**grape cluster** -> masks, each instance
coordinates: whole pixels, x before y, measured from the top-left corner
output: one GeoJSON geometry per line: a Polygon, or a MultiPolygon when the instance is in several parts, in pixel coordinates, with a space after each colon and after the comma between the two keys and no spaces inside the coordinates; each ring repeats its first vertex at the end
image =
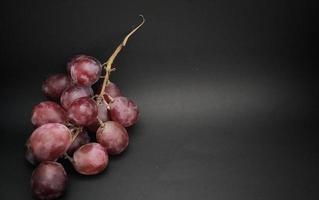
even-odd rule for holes
{"type": "Polygon", "coordinates": [[[110,75],[114,70],[112,64],[116,56],[125,45],[128,39],[145,21],[143,17],[143,22],[127,35],[107,61],[103,64],[95,58],[87,55],[78,55],[72,58],[67,64],[67,73],[51,75],[43,82],[42,91],[49,100],[41,102],[32,109],[31,122],[34,125],[35,129],[27,140],[25,158],[36,167],[33,172],[31,178],[31,188],[36,197],[40,199],[54,199],[60,197],[66,189],[68,177],[66,171],[59,161],[62,159],[68,159],[72,164],[77,172],[84,175],[92,175],[100,173],[108,167],[109,159],[109,155],[119,155],[126,149],[129,143],[129,137],[126,127],[131,126],[137,122],[139,115],[139,111],[137,106],[133,101],[128,98],[123,96],[118,86],[113,83],[109,80],[110,75]],[[104,79],[97,93],[94,93],[92,86],[99,81],[100,78],[104,79]],[[103,70],[106,74],[102,77],[103,70]],[[93,133],[95,137],[89,135],[93,133]],[[92,138],[96,138],[95,142],[92,138]]]}

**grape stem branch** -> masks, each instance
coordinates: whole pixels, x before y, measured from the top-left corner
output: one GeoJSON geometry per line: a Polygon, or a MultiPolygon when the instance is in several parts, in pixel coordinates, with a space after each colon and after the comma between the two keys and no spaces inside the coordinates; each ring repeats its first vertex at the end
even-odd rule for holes
{"type": "Polygon", "coordinates": [[[142,22],[135,28],[129,33],[128,33],[124,39],[117,47],[113,53],[105,63],[103,64],[105,69],[106,73],[104,77],[103,83],[99,96],[100,99],[104,99],[103,94],[104,96],[105,91],[105,87],[106,87],[109,81],[109,77],[111,72],[112,72],[112,66],[113,62],[118,54],[126,44],[131,35],[132,35],[144,24],[145,20],[146,19],[142,16],[144,15],[138,15],[142,18],[142,22]]]}

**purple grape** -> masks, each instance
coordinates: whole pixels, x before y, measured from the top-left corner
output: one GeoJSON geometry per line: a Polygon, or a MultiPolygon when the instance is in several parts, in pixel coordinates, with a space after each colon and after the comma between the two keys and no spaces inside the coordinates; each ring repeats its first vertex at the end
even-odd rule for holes
{"type": "MultiPolygon", "coordinates": [[[[101,122],[105,122],[109,120],[110,119],[108,111],[107,106],[104,102],[100,102],[102,103],[97,104],[98,110],[98,117],[101,121],[101,122]]],[[[100,126],[100,122],[99,123],[98,119],[94,119],[96,120],[87,128],[91,131],[95,133],[100,126]]]]}
{"type": "Polygon", "coordinates": [[[36,197],[42,200],[50,200],[55,199],[61,196],[62,196],[66,189],[67,182],[68,180],[67,175],[63,167],[60,163],[49,161],[45,161],[47,162],[42,162],[33,172],[31,178],[31,188],[36,197]]]}
{"type": "Polygon", "coordinates": [[[55,75],[50,75],[44,82],[42,85],[42,89],[45,95],[49,98],[55,100],[59,100],[60,97],[62,93],[67,87],[71,86],[72,82],[70,77],[64,74],[53,74],[55,75]]]}
{"type": "Polygon", "coordinates": [[[107,152],[111,155],[117,155],[121,153],[125,150],[128,145],[129,141],[129,137],[127,132],[125,128],[120,124],[116,122],[112,121],[108,121],[104,123],[103,127],[100,127],[97,131],[96,136],[97,142],[101,144],[102,146],[106,148],[107,152]]]}
{"type": "Polygon", "coordinates": [[[73,64],[74,63],[79,59],[79,60],[86,57],[86,55],[83,55],[79,54],[81,55],[76,55],[73,57],[71,59],[67,64],[67,70],[68,74],[70,74],[71,68],[71,67],[73,64]]]}
{"type": "Polygon", "coordinates": [[[72,136],[71,133],[67,127],[61,124],[57,123],[49,123],[41,126],[34,130],[29,139],[29,145],[31,152],[35,157],[39,161],[54,161],[58,159],[62,155],[65,153],[71,144],[72,140],[72,136]]]}
{"type": "Polygon", "coordinates": [[[35,165],[38,163],[38,162],[28,146],[27,146],[25,154],[25,158],[30,164],[35,165]]]}
{"type": "Polygon", "coordinates": [[[73,101],[82,97],[88,97],[93,96],[93,91],[91,87],[73,86],[72,86],[68,88],[62,93],[60,100],[60,102],[63,108],[68,109],[68,108],[72,103],[73,101]]]}
{"type": "MultiPolygon", "coordinates": [[[[118,86],[112,82],[110,81],[109,81],[105,88],[104,97],[105,99],[109,104],[110,100],[109,96],[111,96],[113,98],[117,97],[122,96],[121,92],[118,86]]],[[[101,89],[100,87],[99,92],[101,89]]]]}
{"type": "Polygon", "coordinates": [[[73,159],[73,163],[75,170],[81,174],[88,175],[92,175],[97,174],[101,172],[107,167],[108,163],[108,156],[106,152],[105,148],[98,143],[89,143],[82,146],[77,150],[74,152],[73,159]]]}
{"type": "Polygon", "coordinates": [[[60,123],[64,124],[67,120],[66,112],[64,110],[60,105],[54,102],[50,101],[46,101],[40,103],[33,108],[31,119],[32,124],[37,127],[47,123],[60,123]]]}
{"type": "Polygon", "coordinates": [[[117,122],[124,126],[124,127],[128,127],[136,123],[138,119],[139,115],[139,111],[137,105],[131,100],[126,97],[115,97],[111,103],[109,104],[110,108],[110,112],[111,118],[112,120],[117,122]]]}
{"type": "Polygon", "coordinates": [[[83,55],[79,55],[74,58],[68,63],[68,71],[69,71],[73,81],[75,84],[83,86],[90,86],[92,85],[99,80],[102,70],[102,66],[100,62],[96,59],[90,56],[83,55]]]}
{"type": "Polygon", "coordinates": [[[93,123],[96,119],[98,114],[98,109],[95,101],[88,97],[81,97],[83,98],[76,99],[70,106],[67,111],[67,115],[70,120],[75,124],[79,126],[88,126],[93,123]]]}

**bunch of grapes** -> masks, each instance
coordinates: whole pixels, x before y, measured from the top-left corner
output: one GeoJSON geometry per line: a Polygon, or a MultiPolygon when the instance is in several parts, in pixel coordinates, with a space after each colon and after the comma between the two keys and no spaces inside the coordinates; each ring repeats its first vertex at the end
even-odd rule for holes
{"type": "Polygon", "coordinates": [[[103,64],[93,57],[85,55],[80,55],[76,56],[69,61],[67,65],[67,74],[58,74],[49,76],[44,82],[42,86],[42,90],[49,100],[40,103],[34,107],[32,112],[31,121],[35,128],[31,135],[28,139],[26,145],[26,159],[32,164],[37,166],[34,170],[31,177],[31,188],[36,197],[40,199],[54,199],[59,197],[64,193],[67,183],[67,174],[59,159],[68,159],[72,164],[77,172],[84,175],[94,175],[102,172],[108,165],[109,159],[109,155],[119,155],[126,149],[129,143],[129,137],[126,128],[131,126],[137,122],[139,114],[138,107],[133,101],[128,98],[123,96],[119,88],[109,80],[110,75],[114,70],[112,64],[117,55],[126,44],[130,36],[142,26],[145,21],[142,15],[143,21],[127,35],[107,61],[103,64]],[[98,93],[94,94],[92,87],[102,77],[103,82],[98,93]],[[96,141],[92,141],[88,132],[93,132],[96,136],[96,141]]]}

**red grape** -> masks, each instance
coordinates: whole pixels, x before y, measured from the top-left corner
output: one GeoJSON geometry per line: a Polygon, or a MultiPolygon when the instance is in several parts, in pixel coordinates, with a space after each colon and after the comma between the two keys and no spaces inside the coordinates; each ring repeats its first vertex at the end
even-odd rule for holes
{"type": "MultiPolygon", "coordinates": [[[[104,122],[108,121],[110,117],[109,118],[108,108],[107,110],[107,105],[103,102],[102,102],[97,105],[98,109],[98,118],[103,122],[104,122]]],[[[99,123],[98,119],[94,119],[96,120],[88,127],[90,131],[95,132],[96,132],[99,127],[100,127],[100,121],[99,123]]]]}
{"type": "Polygon", "coordinates": [[[108,156],[105,150],[105,148],[98,143],[88,143],[79,148],[74,154],[73,157],[73,164],[77,172],[78,172],[85,175],[92,175],[97,174],[101,172],[107,167],[108,163],[108,156]]]}
{"type": "Polygon", "coordinates": [[[79,55],[72,59],[71,60],[68,64],[68,68],[70,72],[72,79],[73,80],[75,84],[85,86],[90,86],[94,84],[94,83],[98,81],[101,75],[102,67],[101,63],[96,59],[90,56],[83,55],[79,55]]]}
{"type": "Polygon", "coordinates": [[[98,107],[98,118],[103,122],[105,122],[109,120],[109,116],[107,106],[104,102],[102,102],[97,105],[98,107]]]}
{"type": "Polygon", "coordinates": [[[50,101],[46,101],[40,103],[33,108],[31,119],[32,124],[37,127],[47,123],[65,123],[67,120],[66,112],[64,110],[60,105],[54,102],[50,101]]]}
{"type": "Polygon", "coordinates": [[[76,60],[81,59],[87,56],[85,55],[80,55],[82,54],[78,55],[75,55],[67,64],[67,70],[68,74],[70,74],[71,68],[71,67],[73,64],[74,62],[75,64],[76,60]]]}
{"type": "Polygon", "coordinates": [[[83,98],[76,99],[70,106],[67,111],[67,115],[70,120],[75,124],[79,126],[88,126],[93,123],[96,119],[98,114],[98,109],[95,101],[88,97],[81,97],[83,98]]]}
{"type": "MultiPolygon", "coordinates": [[[[104,97],[107,102],[110,102],[110,100],[108,96],[108,95],[114,98],[115,97],[117,97],[122,96],[121,92],[118,86],[113,83],[114,82],[109,81],[105,88],[104,97]]],[[[98,90],[101,91],[101,88],[98,90]]]]}
{"type": "Polygon", "coordinates": [[[68,180],[67,175],[63,167],[60,163],[49,161],[45,161],[47,162],[42,162],[33,172],[31,178],[31,186],[32,190],[38,199],[47,200],[55,199],[61,196],[64,192],[66,188],[67,182],[68,180]]]}
{"type": "Polygon", "coordinates": [[[125,128],[120,124],[116,122],[112,121],[108,121],[104,123],[103,127],[100,127],[97,131],[96,136],[97,142],[101,144],[102,146],[106,148],[107,152],[112,155],[116,155],[121,153],[121,152],[125,150],[128,145],[129,141],[129,137],[127,132],[125,128]]]}
{"type": "Polygon", "coordinates": [[[115,97],[122,96],[121,93],[121,92],[118,86],[113,83],[114,82],[109,81],[105,88],[105,93],[106,93],[112,97],[115,97]]]}
{"type": "Polygon", "coordinates": [[[54,75],[50,75],[44,82],[42,86],[42,89],[45,95],[50,98],[54,100],[58,100],[60,97],[63,91],[72,84],[71,78],[68,76],[64,74],[56,74],[54,75]]]}
{"type": "Polygon", "coordinates": [[[82,97],[86,97],[93,96],[93,91],[91,87],[76,86],[72,86],[68,88],[62,93],[60,100],[62,106],[66,109],[71,105],[73,101],[77,99],[82,97]]]}
{"type": "Polygon", "coordinates": [[[35,157],[31,151],[29,147],[28,146],[25,153],[25,157],[27,161],[33,165],[36,165],[38,162],[35,157]]]}
{"type": "Polygon", "coordinates": [[[72,141],[72,137],[71,133],[67,127],[61,124],[57,123],[49,123],[41,126],[34,130],[29,139],[29,146],[32,153],[38,161],[54,161],[66,152],[70,145],[72,141]]]}
{"type": "Polygon", "coordinates": [[[81,146],[90,142],[90,138],[87,132],[83,129],[81,133],[79,133],[70,146],[67,151],[68,154],[71,155],[81,146]]]}
{"type": "Polygon", "coordinates": [[[110,108],[110,112],[111,118],[112,120],[117,122],[124,126],[124,127],[128,127],[132,125],[137,122],[139,115],[139,111],[137,105],[131,100],[126,97],[116,97],[112,100],[115,100],[109,104],[110,108]]]}

